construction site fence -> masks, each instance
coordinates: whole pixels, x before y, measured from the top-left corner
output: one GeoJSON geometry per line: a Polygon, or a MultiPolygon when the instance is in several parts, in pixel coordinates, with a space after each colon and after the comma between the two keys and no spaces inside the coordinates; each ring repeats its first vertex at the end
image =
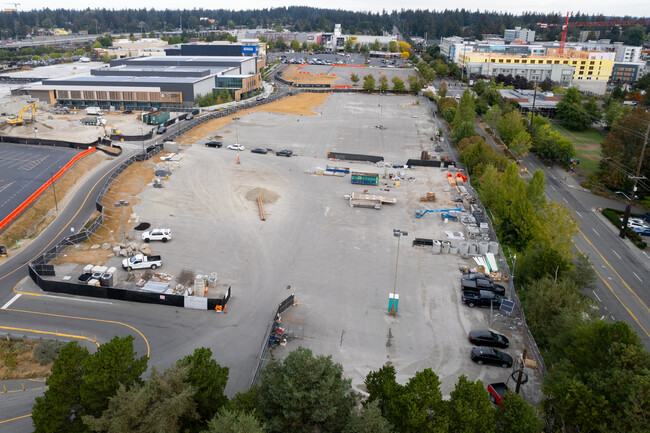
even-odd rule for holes
{"type": "Polygon", "coordinates": [[[257,385],[261,372],[265,367],[269,360],[267,355],[271,345],[270,343],[270,339],[280,318],[280,315],[295,303],[295,294],[292,294],[283,300],[274,311],[272,319],[268,324],[266,329],[260,350],[260,353],[258,359],[258,363],[253,375],[251,386],[257,385]]]}
{"type": "Polygon", "coordinates": [[[76,143],[67,141],[47,139],[22,137],[0,136],[0,142],[33,145],[45,145],[52,146],[67,147],[75,149],[87,149],[94,146],[99,143],[103,143],[100,139],[90,143],[76,143]]]}
{"type": "Polygon", "coordinates": [[[384,157],[374,155],[356,154],[337,152],[328,152],[327,156],[329,160],[330,159],[346,160],[355,161],[366,161],[376,163],[384,160],[384,157]]]}
{"type": "Polygon", "coordinates": [[[452,161],[427,160],[413,159],[409,159],[406,163],[406,165],[411,166],[415,166],[438,167],[442,167],[447,168],[450,166],[456,166],[456,163],[452,161]]]}
{"type": "MultiPolygon", "coordinates": [[[[516,310],[520,313],[521,317],[517,324],[521,326],[526,348],[531,348],[532,353],[530,354],[537,364],[539,372],[544,376],[547,370],[545,363],[538,347],[526,323],[526,316],[512,278],[511,276],[507,284],[510,288],[511,300],[515,302],[516,310]]],[[[422,98],[427,100],[433,116],[436,120],[440,122],[450,155],[454,160],[458,160],[455,147],[451,145],[452,141],[447,132],[445,122],[437,108],[436,103],[427,99],[429,98],[422,98]]],[[[506,253],[503,249],[501,242],[499,242],[498,266],[501,272],[505,275],[512,275],[507,259],[506,253]]],[[[473,205],[482,211],[485,216],[488,223],[491,238],[498,240],[493,223],[488,213],[480,201],[478,201],[473,205]]],[[[468,177],[468,181],[464,183],[464,186],[473,197],[478,197],[477,191],[472,187],[471,178],[465,167],[462,165],[460,166],[468,177]]],[[[510,325],[514,324],[515,320],[510,318],[510,316],[506,316],[505,320],[511,322],[510,325]]]]}

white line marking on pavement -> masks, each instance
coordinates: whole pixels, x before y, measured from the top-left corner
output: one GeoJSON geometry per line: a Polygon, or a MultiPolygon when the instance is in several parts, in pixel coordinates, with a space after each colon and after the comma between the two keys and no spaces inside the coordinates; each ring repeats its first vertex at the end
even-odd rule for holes
{"type": "Polygon", "coordinates": [[[577,215],[581,218],[583,218],[581,214],[577,211],[575,211],[577,215]]]}
{"type": "Polygon", "coordinates": [[[633,270],[632,272],[638,280],[642,282],[643,281],[633,270]]]}
{"type": "Polygon", "coordinates": [[[647,256],[646,257],[650,259],[650,255],[649,257],[648,254],[644,251],[643,250],[643,254],[647,256]]]}
{"type": "Polygon", "coordinates": [[[593,231],[599,236],[600,236],[598,232],[594,229],[592,228],[593,231]]]}
{"type": "Polygon", "coordinates": [[[112,302],[83,299],[71,297],[67,297],[52,295],[43,295],[41,296],[51,298],[58,299],[62,299],[68,301],[72,301],[85,302],[92,303],[107,304],[112,305],[113,303],[112,302]]]}
{"type": "Polygon", "coordinates": [[[598,296],[595,291],[592,290],[593,293],[600,303],[601,302],[602,302],[600,298],[598,296]]]}
{"type": "Polygon", "coordinates": [[[0,308],[1,309],[6,309],[22,295],[19,293],[17,294],[15,294],[15,296],[0,308]]]}
{"type": "Polygon", "coordinates": [[[620,259],[622,259],[620,255],[614,250],[612,250],[615,255],[620,259]]]}
{"type": "Polygon", "coordinates": [[[550,185],[553,190],[557,191],[557,189],[552,185],[550,185]]]}
{"type": "Polygon", "coordinates": [[[568,202],[568,200],[562,196],[562,198],[567,204],[568,202]]]}

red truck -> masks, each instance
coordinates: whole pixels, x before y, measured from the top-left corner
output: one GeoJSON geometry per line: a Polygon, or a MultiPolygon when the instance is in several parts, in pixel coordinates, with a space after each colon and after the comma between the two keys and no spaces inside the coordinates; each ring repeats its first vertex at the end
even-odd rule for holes
{"type": "Polygon", "coordinates": [[[509,389],[506,384],[507,383],[500,382],[498,383],[494,383],[488,384],[487,388],[491,401],[496,405],[500,406],[504,396],[508,391],[509,393],[509,389]]]}

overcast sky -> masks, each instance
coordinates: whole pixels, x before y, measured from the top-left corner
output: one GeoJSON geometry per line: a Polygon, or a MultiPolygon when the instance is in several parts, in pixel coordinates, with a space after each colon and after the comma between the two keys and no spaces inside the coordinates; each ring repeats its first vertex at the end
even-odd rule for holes
{"type": "MultiPolygon", "coordinates": [[[[237,10],[246,9],[255,9],[296,5],[349,10],[379,12],[384,9],[390,12],[395,9],[417,9],[442,10],[446,8],[463,8],[471,10],[488,10],[508,12],[517,14],[524,11],[557,12],[565,15],[566,11],[589,13],[601,13],[606,15],[650,17],[650,0],[575,0],[571,1],[553,0],[530,2],[518,0],[498,0],[490,1],[468,0],[454,2],[418,0],[395,1],[383,0],[332,0],[325,2],[317,2],[306,0],[295,0],[285,1],[241,0],[234,2],[222,2],[211,0],[197,0],[186,2],[179,2],[175,0],[118,0],[91,2],[84,0],[23,0],[18,7],[21,10],[41,9],[47,7],[51,9],[63,8],[70,9],[102,8],[115,9],[138,8],[153,8],[158,10],[183,8],[190,9],[196,8],[211,9],[223,8],[232,9],[235,4],[237,10]]],[[[8,2],[4,7],[10,7],[8,2]]]]}

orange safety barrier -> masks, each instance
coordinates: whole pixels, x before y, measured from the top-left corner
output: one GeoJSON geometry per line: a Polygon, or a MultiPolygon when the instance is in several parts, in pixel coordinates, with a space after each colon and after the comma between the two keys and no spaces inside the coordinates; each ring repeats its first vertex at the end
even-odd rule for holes
{"type": "Polygon", "coordinates": [[[74,157],[51,178],[49,179],[28,198],[6,217],[0,222],[0,231],[12,221],[24,210],[40,196],[52,183],[58,179],[77,161],[87,155],[95,151],[95,147],[91,147],[74,157]]]}
{"type": "Polygon", "coordinates": [[[352,86],[350,85],[334,85],[335,88],[349,88],[352,86]]]}

